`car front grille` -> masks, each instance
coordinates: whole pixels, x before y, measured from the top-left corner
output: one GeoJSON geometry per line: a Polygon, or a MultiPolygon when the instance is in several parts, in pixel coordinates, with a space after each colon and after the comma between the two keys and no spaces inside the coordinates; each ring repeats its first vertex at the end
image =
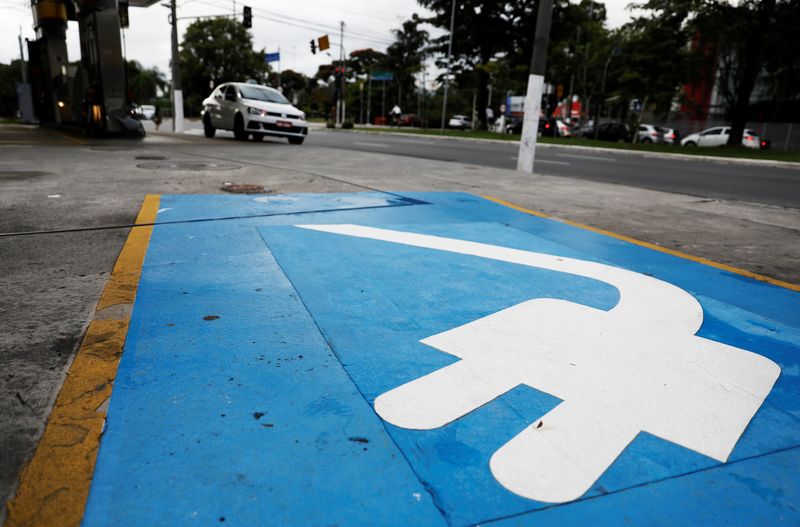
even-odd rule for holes
{"type": "Polygon", "coordinates": [[[296,119],[301,119],[300,115],[290,114],[284,114],[277,112],[269,112],[268,110],[267,115],[270,116],[281,118],[296,119]]]}

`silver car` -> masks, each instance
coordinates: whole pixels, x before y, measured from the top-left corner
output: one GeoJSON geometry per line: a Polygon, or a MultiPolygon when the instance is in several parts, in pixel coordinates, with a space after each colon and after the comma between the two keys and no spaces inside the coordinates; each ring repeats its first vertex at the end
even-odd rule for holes
{"type": "Polygon", "coordinates": [[[637,142],[645,144],[649,143],[652,144],[661,144],[665,142],[664,135],[662,131],[657,127],[651,124],[641,124],[638,129],[637,142]]]}
{"type": "Polygon", "coordinates": [[[219,86],[203,102],[202,118],[206,137],[213,138],[218,128],[233,131],[235,138],[239,140],[245,140],[251,135],[256,142],[261,140],[267,135],[287,138],[290,144],[302,144],[308,133],[308,126],[304,113],[295,107],[278,91],[272,88],[255,84],[243,83],[226,83],[219,86]]]}

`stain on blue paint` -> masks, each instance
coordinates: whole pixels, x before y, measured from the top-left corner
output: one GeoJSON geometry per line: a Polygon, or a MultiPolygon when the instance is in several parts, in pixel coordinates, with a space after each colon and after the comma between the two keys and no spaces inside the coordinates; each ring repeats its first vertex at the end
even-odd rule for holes
{"type": "Polygon", "coordinates": [[[224,516],[228,525],[466,525],[496,521],[501,525],[596,525],[701,523],[711,525],[798,522],[800,419],[800,301],[797,293],[556,222],[523,214],[467,194],[415,193],[407,195],[351,194],[272,196],[164,196],[145,263],[83,525],[206,525],[224,516]],[[403,430],[380,420],[370,406],[379,394],[457,360],[418,341],[531,298],[560,298],[606,310],[620,298],[615,287],[586,278],[477,258],[299,229],[295,223],[352,223],[451,237],[607,263],[655,276],[692,292],[702,304],[706,319],[699,335],[763,354],[780,365],[783,374],[731,454],[732,463],[724,464],[642,432],[579,502],[555,506],[521,498],[500,487],[487,467],[492,452],[559,403],[558,398],[522,385],[449,425],[430,431],[403,430]],[[211,217],[240,218],[220,222],[178,223],[211,217]],[[221,317],[211,323],[203,320],[209,313],[221,317]]]}

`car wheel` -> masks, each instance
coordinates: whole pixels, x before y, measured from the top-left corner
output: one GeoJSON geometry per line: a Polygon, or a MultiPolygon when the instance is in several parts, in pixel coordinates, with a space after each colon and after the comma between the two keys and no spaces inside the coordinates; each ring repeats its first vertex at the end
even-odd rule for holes
{"type": "Polygon", "coordinates": [[[248,135],[244,128],[244,124],[242,116],[239,114],[237,114],[234,121],[233,131],[235,139],[242,141],[247,139],[248,135]]]}
{"type": "Polygon", "coordinates": [[[684,146],[689,147],[694,147],[698,144],[692,141],[689,141],[685,143],[684,146]]]}
{"type": "Polygon", "coordinates": [[[264,139],[264,135],[263,134],[253,133],[252,136],[253,140],[259,142],[260,142],[264,139]]]}
{"type": "Polygon", "coordinates": [[[305,137],[288,137],[288,142],[293,145],[301,145],[304,141],[305,137]]]}
{"type": "Polygon", "coordinates": [[[203,121],[204,133],[205,137],[209,138],[213,138],[215,135],[216,129],[211,125],[210,117],[207,113],[204,117],[203,121]]]}

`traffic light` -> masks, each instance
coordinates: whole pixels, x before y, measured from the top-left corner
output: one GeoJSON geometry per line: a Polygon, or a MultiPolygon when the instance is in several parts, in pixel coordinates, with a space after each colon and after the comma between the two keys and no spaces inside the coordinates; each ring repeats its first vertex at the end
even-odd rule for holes
{"type": "Polygon", "coordinates": [[[316,42],[315,40],[311,40],[310,43],[310,47],[312,54],[316,54],[317,51],[316,42]]]}
{"type": "Polygon", "coordinates": [[[118,11],[120,26],[122,28],[129,28],[129,23],[128,2],[119,1],[118,4],[118,11]]]}
{"type": "Polygon", "coordinates": [[[252,12],[250,7],[248,6],[244,6],[243,9],[243,26],[246,28],[251,28],[252,26],[252,12]]]}

